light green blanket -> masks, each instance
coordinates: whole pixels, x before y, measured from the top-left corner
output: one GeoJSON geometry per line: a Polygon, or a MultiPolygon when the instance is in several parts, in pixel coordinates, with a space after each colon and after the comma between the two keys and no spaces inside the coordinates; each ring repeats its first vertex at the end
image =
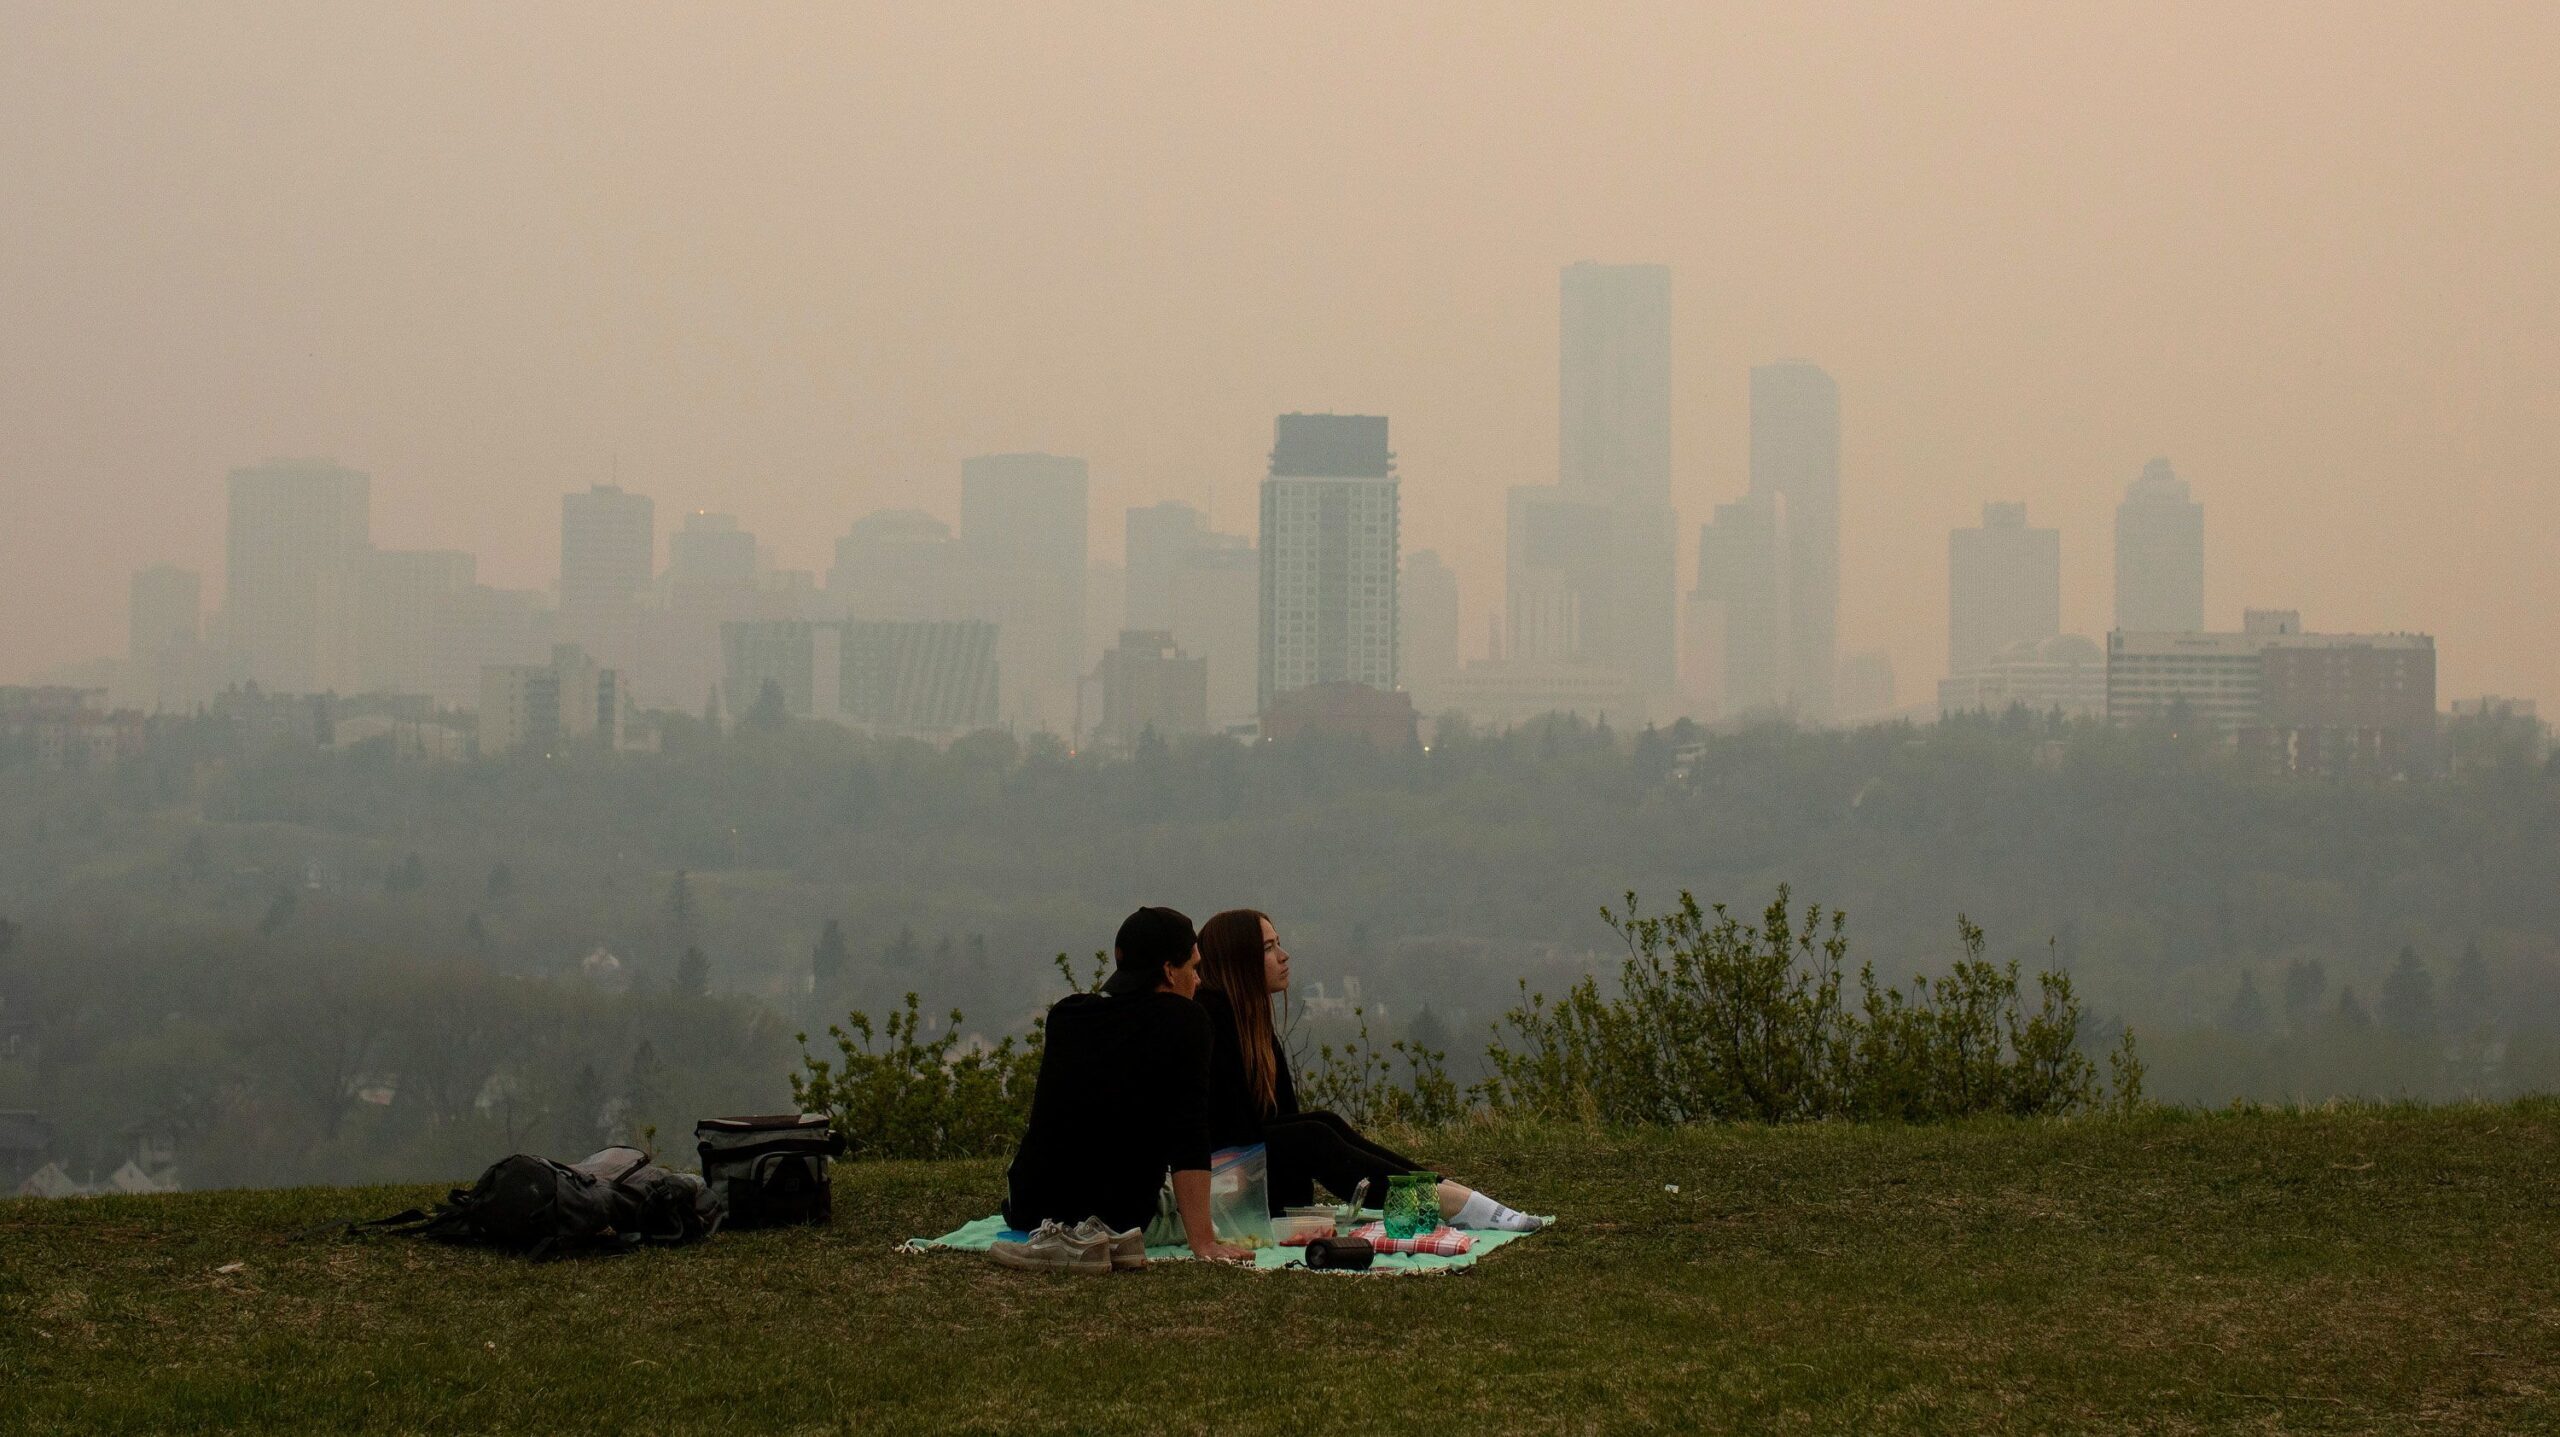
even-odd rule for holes
{"type": "MultiPolygon", "coordinates": [[[[1378,1253],[1375,1264],[1366,1274],[1354,1272],[1345,1275],[1407,1275],[1467,1268],[1498,1248],[1533,1234],[1503,1231],[1474,1231],[1472,1249],[1462,1256],[1378,1253]]],[[[914,1238],[901,1246],[901,1251],[924,1252],[935,1248],[982,1253],[1008,1231],[1001,1215],[989,1215],[936,1238],[914,1238]]],[[[1289,1269],[1303,1271],[1303,1250],[1292,1246],[1257,1250],[1254,1265],[1258,1270],[1289,1269]]],[[[1151,1261],[1193,1261],[1187,1246],[1151,1246],[1147,1251],[1151,1261]]]]}

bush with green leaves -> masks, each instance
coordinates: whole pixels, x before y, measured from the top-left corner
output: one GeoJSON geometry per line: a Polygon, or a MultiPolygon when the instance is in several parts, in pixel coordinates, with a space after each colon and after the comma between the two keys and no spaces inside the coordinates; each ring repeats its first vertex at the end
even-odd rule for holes
{"type": "MultiPolygon", "coordinates": [[[[2040,1116],[2140,1105],[2143,1073],[2128,1029],[2110,1056],[2107,1082],[2081,1048],[2083,1018],[2067,973],[2039,972],[2031,1004],[2018,965],[1986,961],[1983,931],[1959,916],[1960,956],[1943,976],[1916,976],[1907,992],[1880,982],[1869,964],[1857,970],[1855,1005],[1848,994],[1846,916],[1813,904],[1797,910],[1783,885],[1754,924],[1683,892],[1672,911],[1646,915],[1628,893],[1625,910],[1601,912],[1627,949],[1614,996],[1587,976],[1554,1002],[1526,990],[1488,1054],[1492,1076],[1463,1094],[1445,1072],[1445,1053],[1410,1039],[1375,1040],[1361,1008],[1356,1038],[1320,1045],[1299,1086],[1304,1104],[1363,1126],[1442,1126],[1474,1112],[1629,1126],[1828,1120],[1936,1121],[1974,1115],[2040,1116]]],[[[804,1109],[830,1111],[855,1157],[996,1156],[1008,1150],[1026,1122],[1045,1037],[1038,1021],[1027,1038],[961,1051],[959,1013],[928,1039],[912,993],[877,1034],[864,1012],[833,1029],[840,1060],[804,1056],[791,1088],[804,1109]]],[[[1062,954],[1058,971],[1078,985],[1062,954]]]]}
{"type": "MultiPolygon", "coordinates": [[[[918,995],[908,992],[902,1008],[888,1012],[876,1030],[869,1014],[857,1009],[827,1031],[839,1054],[833,1061],[810,1053],[808,1034],[798,1034],[803,1068],[789,1078],[793,1097],[799,1111],[828,1113],[851,1158],[925,1159],[999,1156],[1010,1152],[1026,1124],[1045,1045],[1045,1018],[1035,1018],[1028,1036],[1003,1038],[991,1046],[963,1046],[964,1013],[955,1008],[937,1033],[926,1035],[918,995]]],[[[1079,984],[1064,953],[1055,959],[1060,976],[1076,991],[1092,991],[1102,977],[1099,961],[1091,982],[1079,984]]]]}
{"type": "Polygon", "coordinates": [[[1468,1107],[1457,1085],[1445,1073],[1445,1052],[1405,1038],[1380,1045],[1370,1034],[1365,1008],[1353,1008],[1359,1033],[1338,1048],[1329,1043],[1318,1046],[1316,1062],[1298,1083],[1302,1104],[1309,1110],[1334,1112],[1357,1127],[1396,1126],[1428,1127],[1450,1123],[1464,1114],[1468,1107]]]}
{"type": "MultiPolygon", "coordinates": [[[[1870,964],[1859,969],[1856,1008],[1844,996],[1845,917],[1812,904],[1797,912],[1783,886],[1755,925],[1684,893],[1668,914],[1643,915],[1630,892],[1625,913],[1602,912],[1628,949],[1614,998],[1588,976],[1555,1002],[1531,993],[1505,1017],[1509,1033],[1488,1051],[1494,1074],[1475,1094],[1492,1110],[1628,1125],[1852,1119],[1934,1120],[1974,1114],[2053,1115],[2091,1109],[2109,1095],[2079,1045],[2082,1016],[2065,972],[2040,972],[2032,1010],[2023,993],[2018,966],[1988,963],[1980,929],[1958,918],[1963,955],[1943,978],[1915,978],[1909,994],[1878,982],[1870,964]]],[[[2129,1031],[2110,1061],[2114,1103],[2139,1103],[2141,1072],[2129,1031]]]]}

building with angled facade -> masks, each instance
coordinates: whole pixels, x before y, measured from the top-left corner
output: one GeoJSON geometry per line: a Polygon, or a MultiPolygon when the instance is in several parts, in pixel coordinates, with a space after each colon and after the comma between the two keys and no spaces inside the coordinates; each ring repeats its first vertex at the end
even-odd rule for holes
{"type": "Polygon", "coordinates": [[[2196,632],[2204,630],[2204,518],[2202,506],[2191,498],[2188,484],[2177,476],[2167,458],[2153,458],[2130,486],[2117,510],[2114,541],[2115,627],[2128,632],[2196,632]]]}
{"type": "Polygon", "coordinates": [[[972,731],[996,726],[1001,718],[997,626],[978,620],[906,621],[855,621],[843,624],[840,653],[840,720],[865,731],[944,742],[972,731]]]}

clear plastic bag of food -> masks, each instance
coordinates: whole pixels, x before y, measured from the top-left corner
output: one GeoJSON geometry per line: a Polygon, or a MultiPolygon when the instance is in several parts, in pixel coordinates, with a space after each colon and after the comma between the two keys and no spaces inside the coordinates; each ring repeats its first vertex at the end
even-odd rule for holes
{"type": "Polygon", "coordinates": [[[1215,1237],[1222,1242],[1256,1249],[1274,1246],[1274,1235],[1269,1206],[1269,1168],[1266,1148],[1261,1143],[1248,1146],[1220,1150],[1211,1156],[1209,1191],[1209,1207],[1215,1237]]]}

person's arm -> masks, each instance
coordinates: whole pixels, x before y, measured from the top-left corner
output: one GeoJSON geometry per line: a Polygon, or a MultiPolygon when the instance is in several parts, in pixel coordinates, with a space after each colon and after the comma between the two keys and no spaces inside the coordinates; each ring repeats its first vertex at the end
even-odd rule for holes
{"type": "Polygon", "coordinates": [[[1167,1049],[1170,1062],[1166,1098],[1172,1145],[1172,1186],[1188,1244],[1197,1258],[1227,1261],[1250,1260],[1250,1251],[1217,1242],[1209,1206],[1209,1085],[1212,1038],[1207,1012],[1188,1000],[1172,1010],[1173,1032],[1168,1035],[1167,1049]]]}
{"type": "Polygon", "coordinates": [[[1204,1169],[1174,1171],[1172,1181],[1177,1210],[1182,1220],[1187,1241],[1195,1257],[1216,1261],[1249,1261],[1252,1255],[1249,1250],[1216,1242],[1209,1206],[1209,1173],[1204,1169]]]}

